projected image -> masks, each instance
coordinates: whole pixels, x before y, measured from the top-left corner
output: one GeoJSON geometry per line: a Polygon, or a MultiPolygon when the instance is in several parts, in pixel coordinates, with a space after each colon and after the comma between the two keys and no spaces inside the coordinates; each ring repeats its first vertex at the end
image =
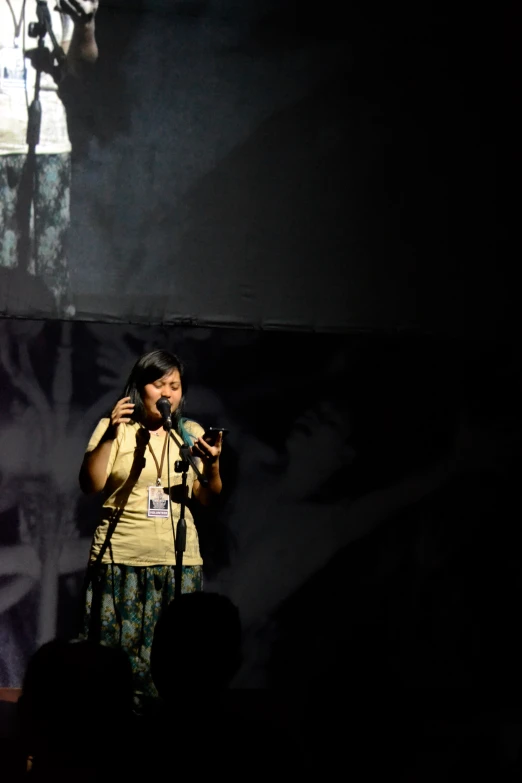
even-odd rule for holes
{"type": "Polygon", "coordinates": [[[73,317],[75,313],[69,268],[67,243],[70,220],[71,179],[70,142],[65,108],[59,93],[60,84],[69,76],[78,77],[84,64],[96,60],[97,50],[94,34],[94,19],[99,0],[66,0],[49,6],[43,0],[13,0],[0,4],[0,309],[1,315],[28,316],[32,313],[60,317],[73,317]]]}
{"type": "Polygon", "coordinates": [[[481,225],[480,248],[494,254],[493,225],[489,217],[495,172],[491,147],[471,131],[477,120],[460,101],[458,119],[450,97],[460,81],[440,67],[446,44],[441,20],[427,8],[410,17],[406,9],[385,10],[375,18],[368,9],[336,2],[325,10],[287,0],[193,2],[156,0],[89,2],[48,6],[57,42],[66,51],[65,66],[59,66],[50,34],[44,37],[46,57],[22,56],[39,45],[28,33],[40,4],[27,0],[20,28],[22,1],[2,5],[2,187],[5,194],[0,212],[0,314],[143,323],[181,323],[331,330],[374,328],[470,329],[481,323],[473,303],[486,291],[491,305],[502,280],[483,277],[475,264],[472,283],[462,267],[472,258],[470,221],[481,225]],[[449,213],[448,190],[454,162],[447,113],[451,105],[451,127],[470,128],[458,165],[463,190],[457,225],[467,247],[465,255],[448,238],[449,213]],[[34,156],[26,156],[28,111],[35,98],[35,77],[41,68],[41,137],[34,156]],[[480,176],[470,163],[481,159],[480,176]]]}

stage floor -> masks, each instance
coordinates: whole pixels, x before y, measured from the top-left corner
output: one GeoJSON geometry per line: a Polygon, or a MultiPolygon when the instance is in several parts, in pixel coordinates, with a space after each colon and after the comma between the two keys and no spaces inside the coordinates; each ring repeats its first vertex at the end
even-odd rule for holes
{"type": "Polygon", "coordinates": [[[21,692],[21,688],[0,688],[0,702],[17,702],[21,692]]]}

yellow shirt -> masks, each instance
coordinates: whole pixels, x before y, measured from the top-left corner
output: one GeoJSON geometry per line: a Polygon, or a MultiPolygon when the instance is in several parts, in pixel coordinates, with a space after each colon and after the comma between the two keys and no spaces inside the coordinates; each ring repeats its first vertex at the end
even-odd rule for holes
{"type": "MultiPolygon", "coordinates": [[[[104,491],[105,499],[100,522],[96,528],[91,548],[90,562],[96,561],[103,546],[104,552],[100,562],[142,566],[175,564],[174,538],[171,518],[156,518],[147,516],[149,486],[155,486],[158,473],[151,447],[160,465],[164,439],[151,436],[145,428],[133,422],[120,425],[118,435],[113,443],[107,467],[107,481],[104,491]],[[108,534],[109,542],[105,545],[108,534]]],[[[183,556],[183,565],[199,565],[203,563],[200,553],[198,537],[193,518],[187,503],[185,508],[186,532],[186,546],[183,556]]],[[[172,436],[166,450],[161,479],[162,487],[181,485],[183,475],[175,471],[175,462],[180,458],[178,445],[172,436]]],[[[93,433],[87,447],[87,453],[97,446],[108,426],[110,419],[104,418],[99,423],[93,433]]],[[[185,428],[190,435],[199,436],[203,434],[203,428],[194,421],[186,421],[185,428]]],[[[190,466],[187,475],[187,494],[190,499],[196,474],[190,466]]],[[[172,503],[172,515],[175,531],[180,514],[180,501],[172,503]]],[[[180,443],[180,436],[175,435],[180,443]]]]}

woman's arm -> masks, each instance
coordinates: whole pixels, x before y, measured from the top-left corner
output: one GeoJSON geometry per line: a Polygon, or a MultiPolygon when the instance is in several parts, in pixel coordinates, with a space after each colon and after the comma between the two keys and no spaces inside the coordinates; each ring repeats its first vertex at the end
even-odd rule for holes
{"type": "Polygon", "coordinates": [[[84,68],[93,64],[98,59],[98,49],[95,37],[95,15],[98,8],[98,0],[58,0],[57,9],[66,16],[73,20],[73,27],[72,37],[68,40],[63,40],[62,47],[66,55],[67,72],[75,76],[81,76],[84,68]]]}
{"type": "Polygon", "coordinates": [[[85,454],[80,471],[79,480],[81,490],[86,494],[91,494],[99,492],[104,489],[107,479],[107,468],[113,444],[117,437],[120,424],[124,424],[129,422],[134,409],[134,404],[130,402],[130,397],[125,397],[117,402],[111,414],[107,428],[96,446],[85,454]]]}
{"type": "Polygon", "coordinates": [[[117,438],[120,425],[129,422],[134,410],[134,404],[130,401],[130,397],[123,397],[113,408],[107,428],[94,448],[86,453],[80,469],[80,488],[87,496],[97,492],[101,492],[107,482],[107,467],[111,453],[112,445],[117,438]]]}
{"type": "Polygon", "coordinates": [[[84,457],[80,471],[79,478],[80,488],[84,494],[93,494],[101,491],[105,486],[107,478],[107,468],[113,444],[116,437],[115,428],[109,423],[106,431],[99,443],[93,450],[86,453],[84,457]]]}
{"type": "Polygon", "coordinates": [[[219,462],[219,458],[222,448],[223,438],[223,434],[219,433],[217,438],[215,444],[211,445],[202,438],[198,436],[192,448],[193,455],[199,457],[202,461],[203,466],[202,473],[208,482],[207,486],[203,486],[198,479],[195,480],[193,486],[193,495],[202,506],[209,506],[222,491],[222,483],[220,475],[219,462]]]}
{"type": "Polygon", "coordinates": [[[201,505],[206,506],[210,505],[213,501],[222,491],[222,483],[219,470],[219,460],[207,466],[204,465],[203,474],[208,481],[208,486],[202,486],[198,479],[194,481],[193,490],[193,495],[201,505]]]}

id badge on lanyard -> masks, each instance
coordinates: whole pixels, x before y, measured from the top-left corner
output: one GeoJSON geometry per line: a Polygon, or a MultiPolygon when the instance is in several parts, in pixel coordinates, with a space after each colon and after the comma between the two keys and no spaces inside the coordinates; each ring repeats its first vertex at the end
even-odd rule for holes
{"type": "Polygon", "coordinates": [[[148,486],[147,513],[147,517],[159,518],[169,518],[169,505],[170,499],[167,492],[161,485],[161,478],[168,437],[168,433],[165,437],[161,457],[161,461],[159,464],[156,457],[149,440],[148,445],[155,463],[157,471],[157,475],[156,486],[148,486]]]}
{"type": "Polygon", "coordinates": [[[162,486],[155,485],[157,486],[149,486],[148,491],[148,503],[147,516],[157,518],[159,517],[168,518],[169,514],[169,497],[166,490],[162,486]]]}

